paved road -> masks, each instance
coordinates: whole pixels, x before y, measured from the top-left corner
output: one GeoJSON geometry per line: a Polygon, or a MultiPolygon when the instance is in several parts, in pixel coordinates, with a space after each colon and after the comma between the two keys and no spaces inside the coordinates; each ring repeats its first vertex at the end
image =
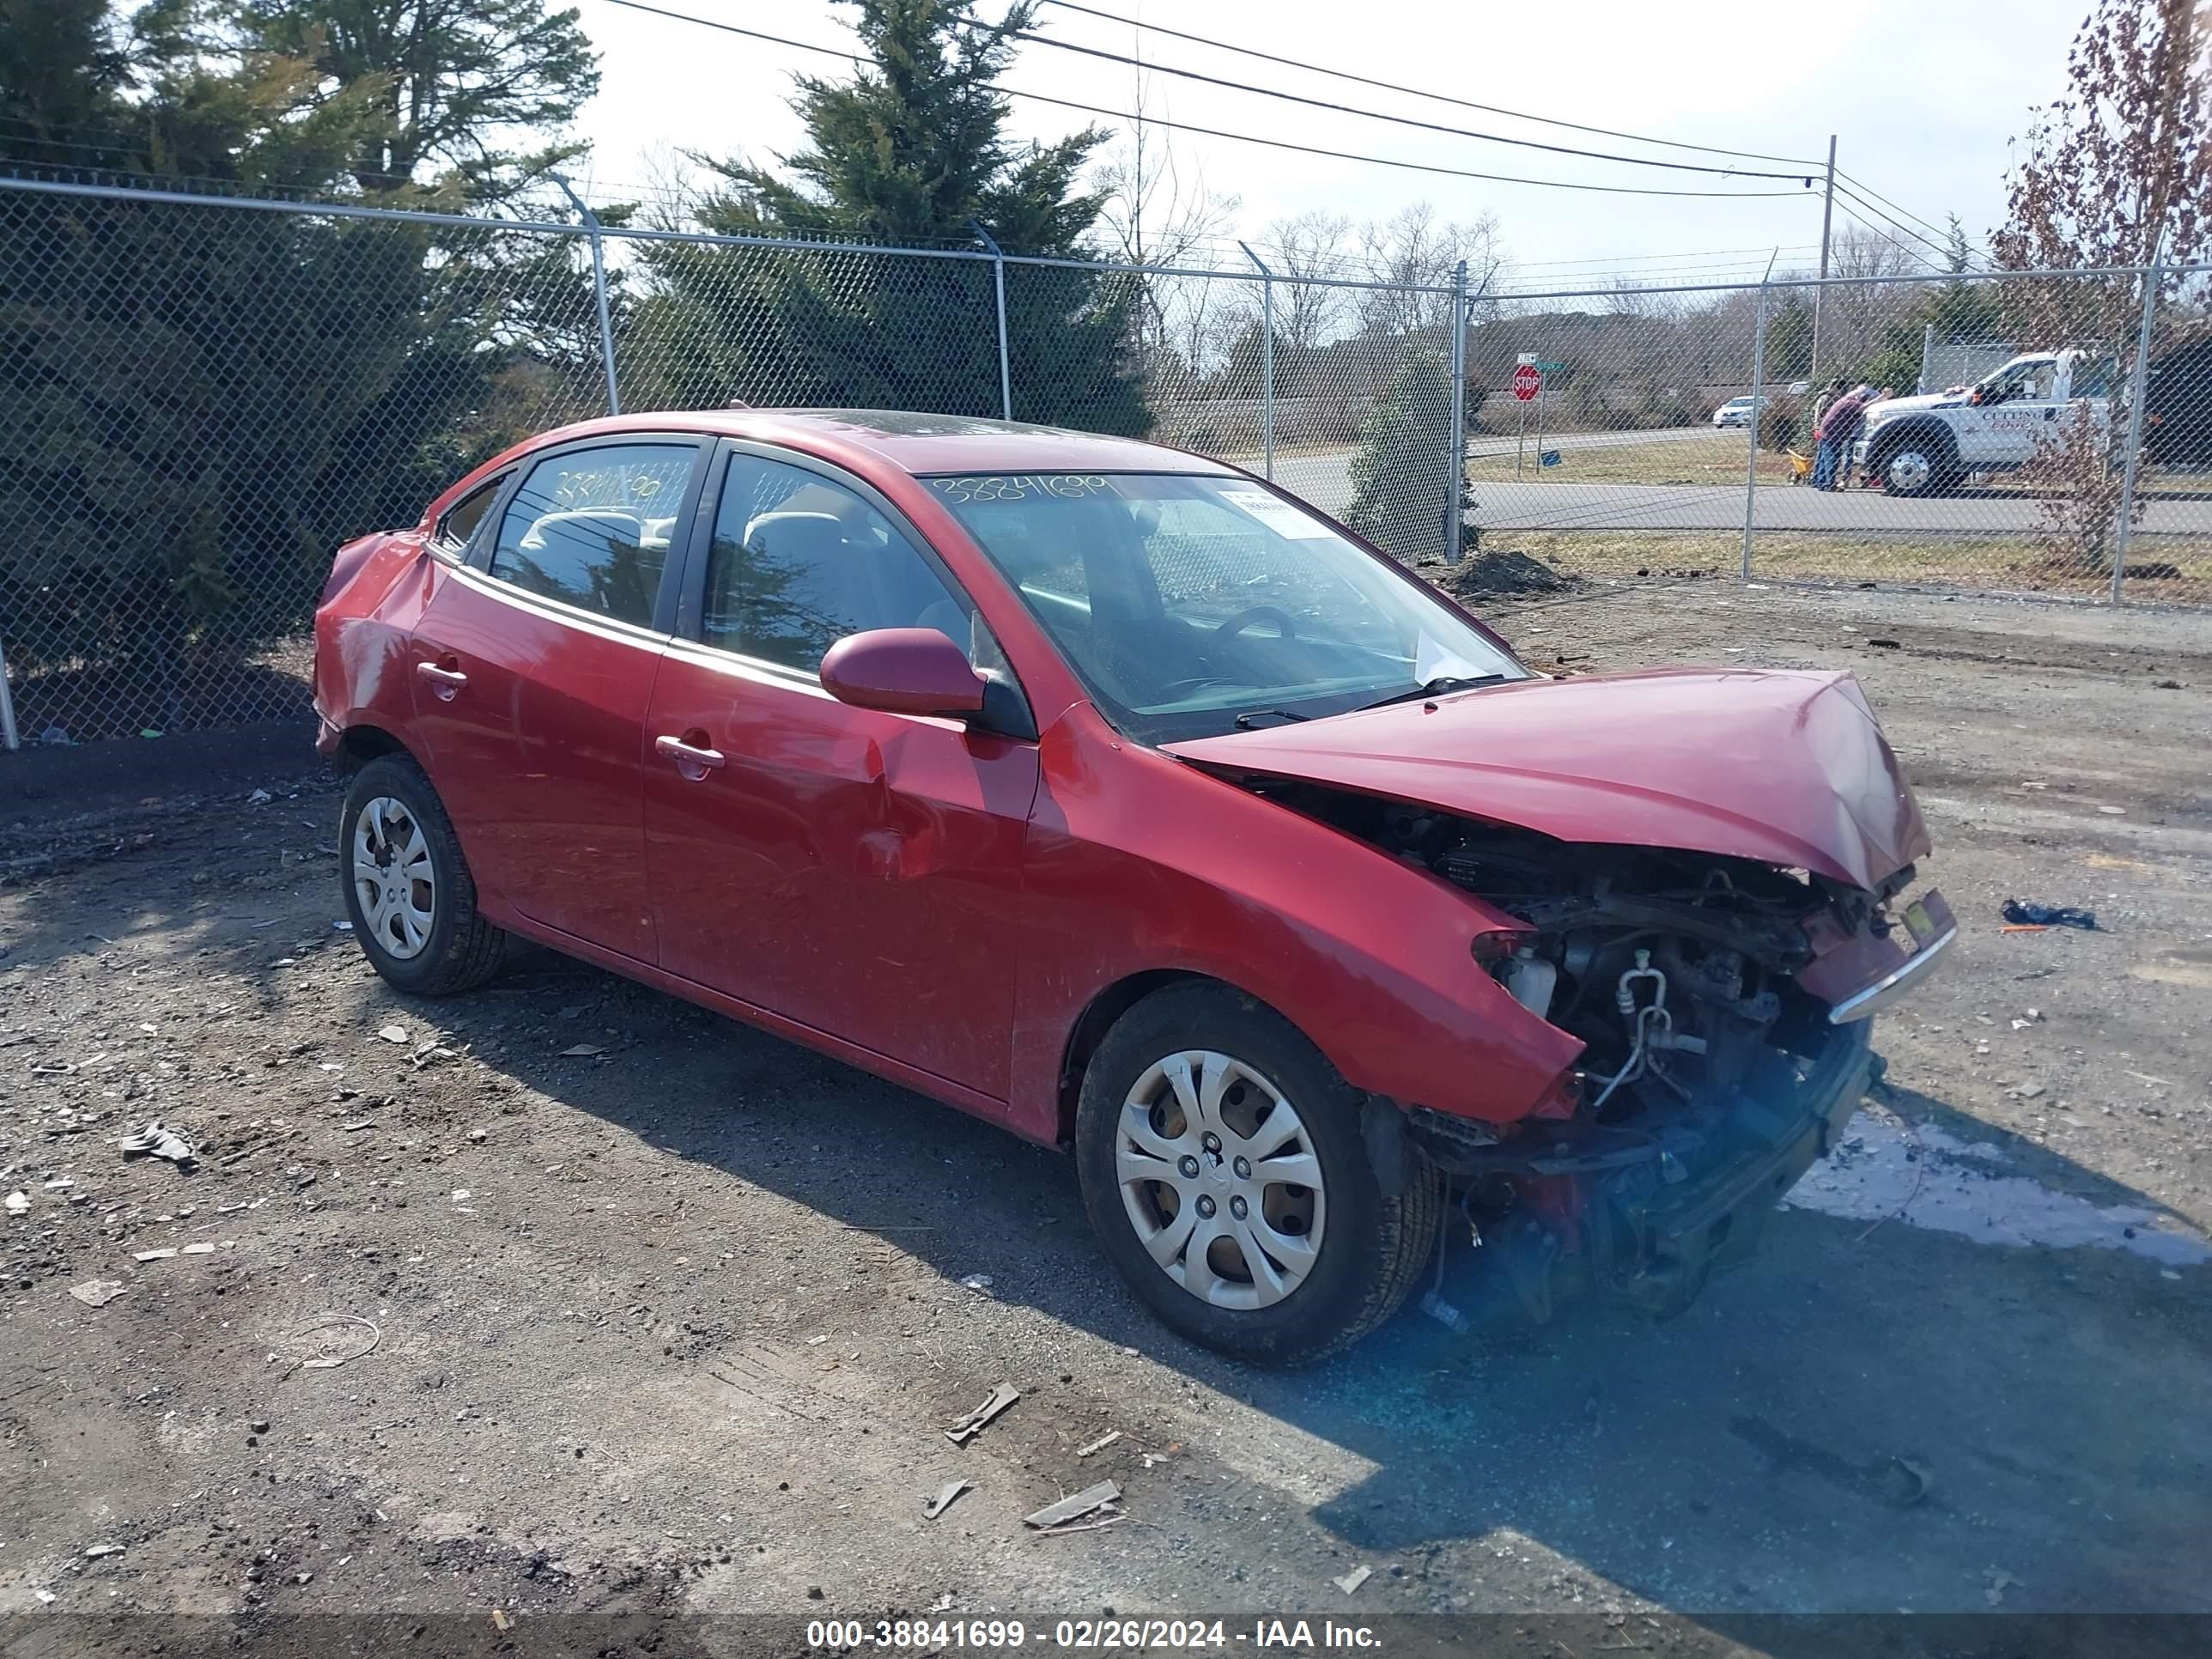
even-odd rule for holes
{"type": "MultiPolygon", "coordinates": [[[[1638,446],[1709,438],[1717,431],[1710,424],[1641,430],[1593,433],[1547,433],[1544,447],[1560,449],[1590,449],[1638,446]]],[[[1515,453],[1516,439],[1489,436],[1470,441],[1468,451],[1472,459],[1515,453]]],[[[1532,417],[1526,441],[1530,460],[1534,461],[1535,436],[1532,417]]]]}
{"type": "MultiPolygon", "coordinates": [[[[1621,529],[1705,531],[1740,528],[1744,521],[1744,491],[1741,486],[1483,483],[1475,490],[1478,520],[1486,529],[1621,529]]],[[[1762,483],[1757,493],[1754,522],[1758,528],[1891,535],[2031,532],[2041,524],[2038,501],[2026,496],[1993,492],[1917,500],[1892,497],[1875,489],[1834,493],[1762,483]]],[[[1276,481],[1326,511],[1340,512],[1351,501],[1348,457],[1323,456],[1279,460],[1276,481]]],[[[2212,536],[2212,499],[2154,500],[2148,506],[2140,532],[2212,536]]]]}

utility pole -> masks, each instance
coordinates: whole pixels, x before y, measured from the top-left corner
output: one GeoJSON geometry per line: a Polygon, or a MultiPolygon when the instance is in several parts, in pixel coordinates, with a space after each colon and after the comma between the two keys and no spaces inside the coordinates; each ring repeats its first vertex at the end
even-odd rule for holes
{"type": "Polygon", "coordinates": [[[1820,370],[1820,341],[1822,307],[1825,295],[1825,283],[1829,272],[1830,248],[1834,191],[1837,136],[1830,135],[1826,173],[1822,229],[1818,273],[1822,285],[1816,288],[1812,322],[1811,358],[1808,379],[1814,395],[1818,396],[1817,379],[1820,370]]]}

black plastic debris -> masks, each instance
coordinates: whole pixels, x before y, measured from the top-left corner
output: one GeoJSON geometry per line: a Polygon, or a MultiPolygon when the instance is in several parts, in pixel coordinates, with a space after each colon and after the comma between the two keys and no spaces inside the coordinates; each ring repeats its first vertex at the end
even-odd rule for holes
{"type": "Polygon", "coordinates": [[[2099,927],[2094,912],[2073,907],[2049,905],[2012,898],[2005,901],[2001,912],[2007,923],[2026,926],[2057,926],[2094,931],[2099,927]]]}

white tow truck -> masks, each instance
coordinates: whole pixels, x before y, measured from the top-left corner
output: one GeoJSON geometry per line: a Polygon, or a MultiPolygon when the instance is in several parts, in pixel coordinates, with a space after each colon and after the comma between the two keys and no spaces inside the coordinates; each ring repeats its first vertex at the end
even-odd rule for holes
{"type": "Polygon", "coordinates": [[[2085,403],[2100,425],[2108,424],[2116,363],[2109,355],[2068,349],[2017,356],[1970,388],[1887,400],[1870,405],[1851,455],[1863,477],[1881,482],[1888,494],[1908,496],[1936,495],[1959,485],[1971,474],[2014,470],[2029,461],[2044,445],[2057,441],[2071,421],[2074,405],[2085,403]]]}

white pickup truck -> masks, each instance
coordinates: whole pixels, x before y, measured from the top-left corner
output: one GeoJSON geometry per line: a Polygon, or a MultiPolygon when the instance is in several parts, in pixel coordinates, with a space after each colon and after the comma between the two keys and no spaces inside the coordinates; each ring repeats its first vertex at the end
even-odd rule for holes
{"type": "Polygon", "coordinates": [[[2107,422],[2116,364],[2110,356],[2069,349],[2017,356],[1969,389],[1885,400],[1870,406],[1851,454],[1863,477],[1880,480],[1888,494],[1909,496],[1934,495],[1954,487],[1972,473],[2014,470],[2027,462],[2045,443],[2057,441],[2070,420],[2073,405],[2085,402],[2100,424],[2107,422]]]}

